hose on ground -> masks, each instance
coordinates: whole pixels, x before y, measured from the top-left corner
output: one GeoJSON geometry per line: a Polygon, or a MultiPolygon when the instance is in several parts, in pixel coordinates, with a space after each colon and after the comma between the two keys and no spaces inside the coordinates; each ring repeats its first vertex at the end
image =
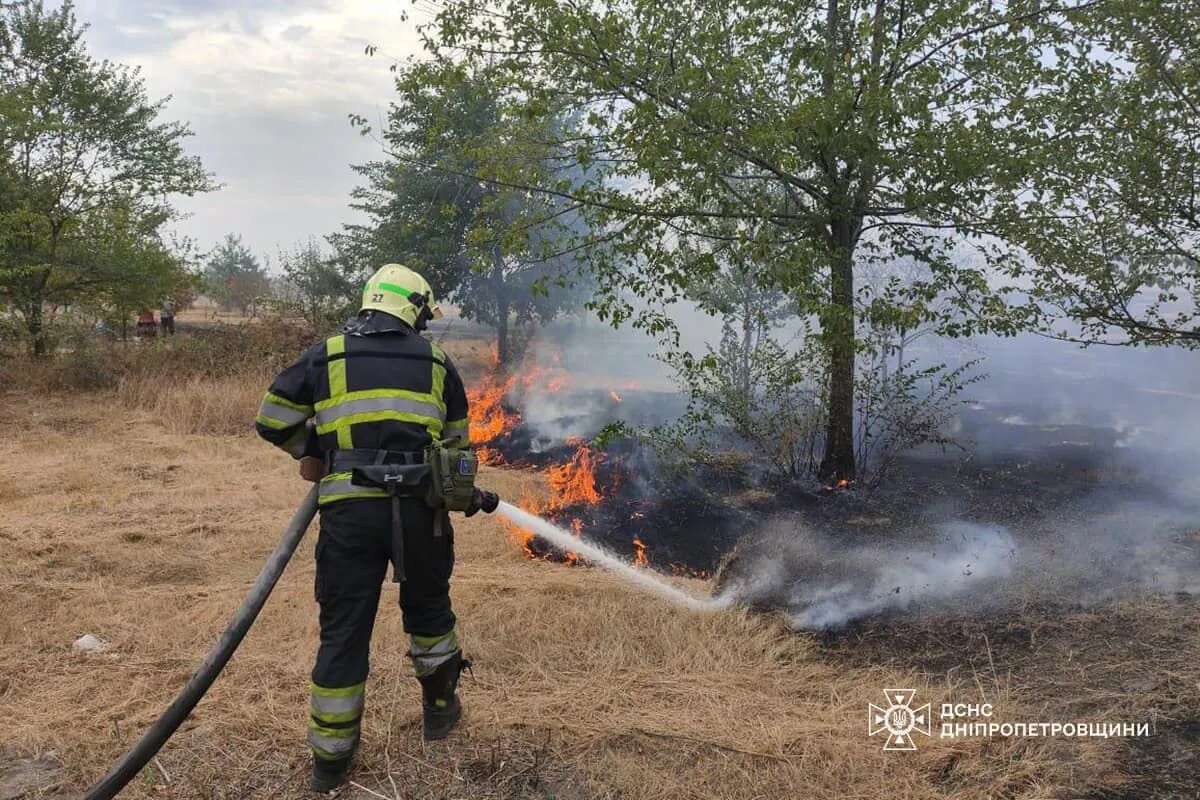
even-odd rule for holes
{"type": "Polygon", "coordinates": [[[281,574],[294,553],[316,513],[318,489],[314,486],[292,517],[279,544],[267,560],[247,596],[214,646],[170,706],[111,770],[85,793],[84,800],[109,800],[117,795],[155,755],[188,716],[214,682],[237,648],[260,612],[281,574]]]}

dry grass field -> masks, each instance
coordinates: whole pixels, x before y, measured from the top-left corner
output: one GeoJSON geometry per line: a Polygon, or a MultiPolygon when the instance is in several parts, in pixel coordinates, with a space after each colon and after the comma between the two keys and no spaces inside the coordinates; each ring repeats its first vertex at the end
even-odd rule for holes
{"type": "MultiPolygon", "coordinates": [[[[375,636],[363,748],[347,798],[729,798],[1049,798],[1125,796],[1127,743],[1117,740],[921,738],[918,752],[883,753],[879,737],[867,737],[867,707],[888,687],[914,687],[922,702],[995,703],[1005,719],[1046,719],[1051,695],[998,671],[971,666],[932,669],[880,657],[882,632],[857,653],[854,642],[794,634],[775,618],[738,611],[704,615],[681,610],[629,588],[600,571],[525,560],[494,517],[456,522],[457,564],[452,593],[474,674],[464,679],[465,725],[446,742],[426,746],[420,739],[419,691],[406,657],[394,587],[387,584],[375,636]]],[[[190,378],[76,396],[61,393],[36,396],[11,386],[0,404],[0,537],[5,555],[0,565],[0,798],[71,798],[100,776],[169,702],[235,610],[305,489],[289,459],[254,437],[249,428],[263,377],[256,371],[240,378],[190,378]],[[72,641],[90,632],[111,644],[103,653],[73,653],[72,641]]],[[[311,530],[255,627],[195,714],[123,796],[138,798],[293,798],[306,796],[308,757],[304,742],[308,674],[317,639],[311,530]]],[[[538,489],[542,476],[524,470],[488,470],[482,481],[509,498],[538,489]]],[[[1139,710],[1136,688],[1108,689],[1111,708],[1139,710]]],[[[1091,685],[1082,670],[1053,691],[1068,699],[1091,685]]],[[[1194,631],[1175,647],[1181,663],[1198,652],[1194,631]]],[[[703,581],[678,580],[693,593],[709,591],[703,581]]]]}

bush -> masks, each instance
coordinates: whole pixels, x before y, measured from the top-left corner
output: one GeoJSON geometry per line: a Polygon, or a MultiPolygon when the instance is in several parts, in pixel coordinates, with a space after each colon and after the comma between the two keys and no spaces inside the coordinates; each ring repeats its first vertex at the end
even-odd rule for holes
{"type": "Polygon", "coordinates": [[[797,352],[790,352],[770,336],[762,336],[748,348],[728,334],[701,359],[693,359],[687,354],[674,354],[668,361],[689,397],[689,409],[677,423],[659,428],[651,436],[659,448],[686,454],[691,460],[708,464],[728,457],[732,449],[754,454],[748,463],[756,465],[768,482],[794,481],[815,469],[824,428],[823,357],[811,338],[797,352]]]}
{"type": "Polygon", "coordinates": [[[307,327],[279,319],[271,319],[262,322],[200,329],[172,340],[156,340],[145,347],[139,363],[140,371],[156,375],[166,375],[177,378],[196,377],[220,377],[243,373],[248,367],[277,372],[292,362],[318,338],[307,327]]]}
{"type": "Polygon", "coordinates": [[[0,387],[33,395],[113,392],[121,405],[146,410],[170,430],[181,433],[234,434],[249,431],[264,389],[275,374],[296,359],[316,338],[307,328],[277,319],[259,323],[201,329],[174,337],[143,342],[113,342],[82,328],[63,338],[61,351],[52,358],[32,359],[20,354],[0,363],[0,387]]]}
{"type": "Polygon", "coordinates": [[[920,367],[913,360],[900,362],[891,373],[883,366],[884,360],[877,360],[861,371],[857,382],[856,437],[857,458],[864,481],[869,485],[879,484],[903,453],[926,444],[944,447],[960,446],[947,432],[957,415],[959,406],[965,402],[961,394],[986,376],[974,372],[981,362],[974,359],[952,369],[945,364],[920,367]]]}
{"type": "MultiPolygon", "coordinates": [[[[770,483],[796,482],[814,476],[825,444],[827,362],[818,337],[806,330],[796,337],[797,345],[789,349],[766,333],[749,339],[727,324],[721,341],[698,360],[679,350],[665,357],[689,397],[689,409],[678,422],[639,433],[667,461],[674,459],[684,471],[688,463],[710,465],[733,452],[747,455],[748,477],[770,483]]],[[[893,330],[875,329],[862,342],[856,379],[855,438],[859,485],[873,486],[881,482],[903,453],[924,445],[950,446],[956,444],[946,432],[957,415],[964,391],[984,376],[975,373],[978,360],[953,368],[943,364],[921,366],[904,356],[904,347],[913,340],[893,330]]]]}

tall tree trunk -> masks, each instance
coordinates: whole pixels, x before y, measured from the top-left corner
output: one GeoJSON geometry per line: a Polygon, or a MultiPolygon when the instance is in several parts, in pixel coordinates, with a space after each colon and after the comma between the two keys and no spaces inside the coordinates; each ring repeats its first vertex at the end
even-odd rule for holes
{"type": "Polygon", "coordinates": [[[497,335],[497,350],[499,364],[508,365],[512,359],[512,355],[509,338],[509,305],[506,299],[499,299],[498,304],[497,335]]]}
{"type": "MultiPolygon", "coordinates": [[[[878,161],[878,103],[874,101],[881,88],[887,0],[875,0],[872,33],[871,68],[863,82],[867,97],[863,126],[871,145],[856,165],[852,157],[845,173],[848,182],[839,187],[830,226],[831,269],[830,274],[830,312],[822,325],[829,357],[829,390],[826,447],[818,472],[820,478],[830,482],[853,481],[857,474],[854,437],[855,415],[856,332],[855,323],[854,251],[862,230],[865,212],[876,185],[878,161]],[[849,178],[857,171],[857,179],[849,178]]],[[[827,98],[833,96],[839,39],[843,27],[837,0],[827,0],[827,56],[825,65],[824,90],[827,98]]],[[[838,169],[836,160],[831,160],[826,170],[835,181],[843,171],[838,169]]]]}
{"type": "MultiPolygon", "coordinates": [[[[840,201],[833,203],[827,242],[830,259],[830,307],[821,320],[823,342],[829,361],[826,435],[824,451],[817,476],[826,482],[853,481],[856,475],[855,453],[853,440],[855,351],[853,248],[857,233],[850,214],[849,194],[836,158],[831,153],[824,163],[824,170],[831,181],[838,185],[840,201]]],[[[826,0],[825,60],[822,79],[824,97],[832,103],[835,93],[836,75],[841,66],[843,20],[838,0],[826,0]]]]}
{"type": "Polygon", "coordinates": [[[742,343],[739,368],[739,386],[743,399],[748,409],[751,403],[751,357],[753,350],[753,315],[755,310],[751,306],[749,299],[745,299],[743,303],[742,316],[742,343]]]}
{"type": "Polygon", "coordinates": [[[26,325],[30,340],[31,355],[38,358],[44,357],[47,353],[48,345],[45,329],[42,299],[39,292],[37,297],[31,300],[26,312],[26,325]]]}
{"type": "MultiPolygon", "coordinates": [[[[24,310],[25,323],[30,339],[30,349],[33,356],[39,358],[46,356],[48,352],[48,342],[46,332],[44,310],[51,269],[41,269],[28,287],[27,304],[24,310]]],[[[52,256],[56,248],[52,246],[51,252],[52,256]]]]}
{"type": "Polygon", "coordinates": [[[830,299],[832,307],[822,322],[822,333],[829,358],[829,387],[825,449],[817,476],[827,482],[852,481],[857,475],[853,432],[854,426],[855,388],[854,284],[852,238],[852,223],[836,222],[833,226],[835,246],[832,256],[830,279],[830,299]]]}
{"type": "Polygon", "coordinates": [[[493,268],[490,280],[496,305],[497,359],[500,365],[508,365],[512,358],[509,333],[509,322],[510,304],[506,284],[504,279],[503,258],[498,249],[493,250],[493,268]]]}

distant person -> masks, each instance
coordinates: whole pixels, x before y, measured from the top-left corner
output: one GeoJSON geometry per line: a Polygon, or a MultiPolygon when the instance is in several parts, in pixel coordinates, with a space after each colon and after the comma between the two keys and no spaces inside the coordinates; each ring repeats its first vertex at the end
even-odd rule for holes
{"type": "Polygon", "coordinates": [[[162,305],[159,314],[161,329],[164,336],[175,334],[175,308],[174,303],[170,300],[166,300],[162,305]]]}
{"type": "MultiPolygon", "coordinates": [[[[257,434],[300,460],[300,476],[319,483],[320,533],[316,548],[316,598],[319,604],[320,644],[312,674],[308,740],[314,755],[311,789],[328,793],[344,783],[359,740],[372,631],[388,562],[392,562],[405,631],[410,637],[409,654],[423,691],[423,731],[425,740],[444,739],[459,720],[462,708],[455,691],[464,666],[448,589],[454,560],[453,533],[446,504],[434,503],[430,486],[451,468],[448,454],[468,447],[468,405],[464,385],[453,363],[437,345],[420,335],[429,320],[442,315],[423,276],[397,263],[381,267],[366,284],[360,314],[338,334],[312,347],[274,380],[263,400],[256,422],[257,434]]],[[[496,510],[497,496],[466,484],[457,504],[468,515],[496,510]]],[[[455,475],[474,475],[467,460],[454,460],[455,475]]]]}
{"type": "Polygon", "coordinates": [[[144,309],[138,314],[135,331],[138,337],[143,338],[155,338],[157,334],[157,321],[156,323],[154,312],[148,309],[144,309]]]}

